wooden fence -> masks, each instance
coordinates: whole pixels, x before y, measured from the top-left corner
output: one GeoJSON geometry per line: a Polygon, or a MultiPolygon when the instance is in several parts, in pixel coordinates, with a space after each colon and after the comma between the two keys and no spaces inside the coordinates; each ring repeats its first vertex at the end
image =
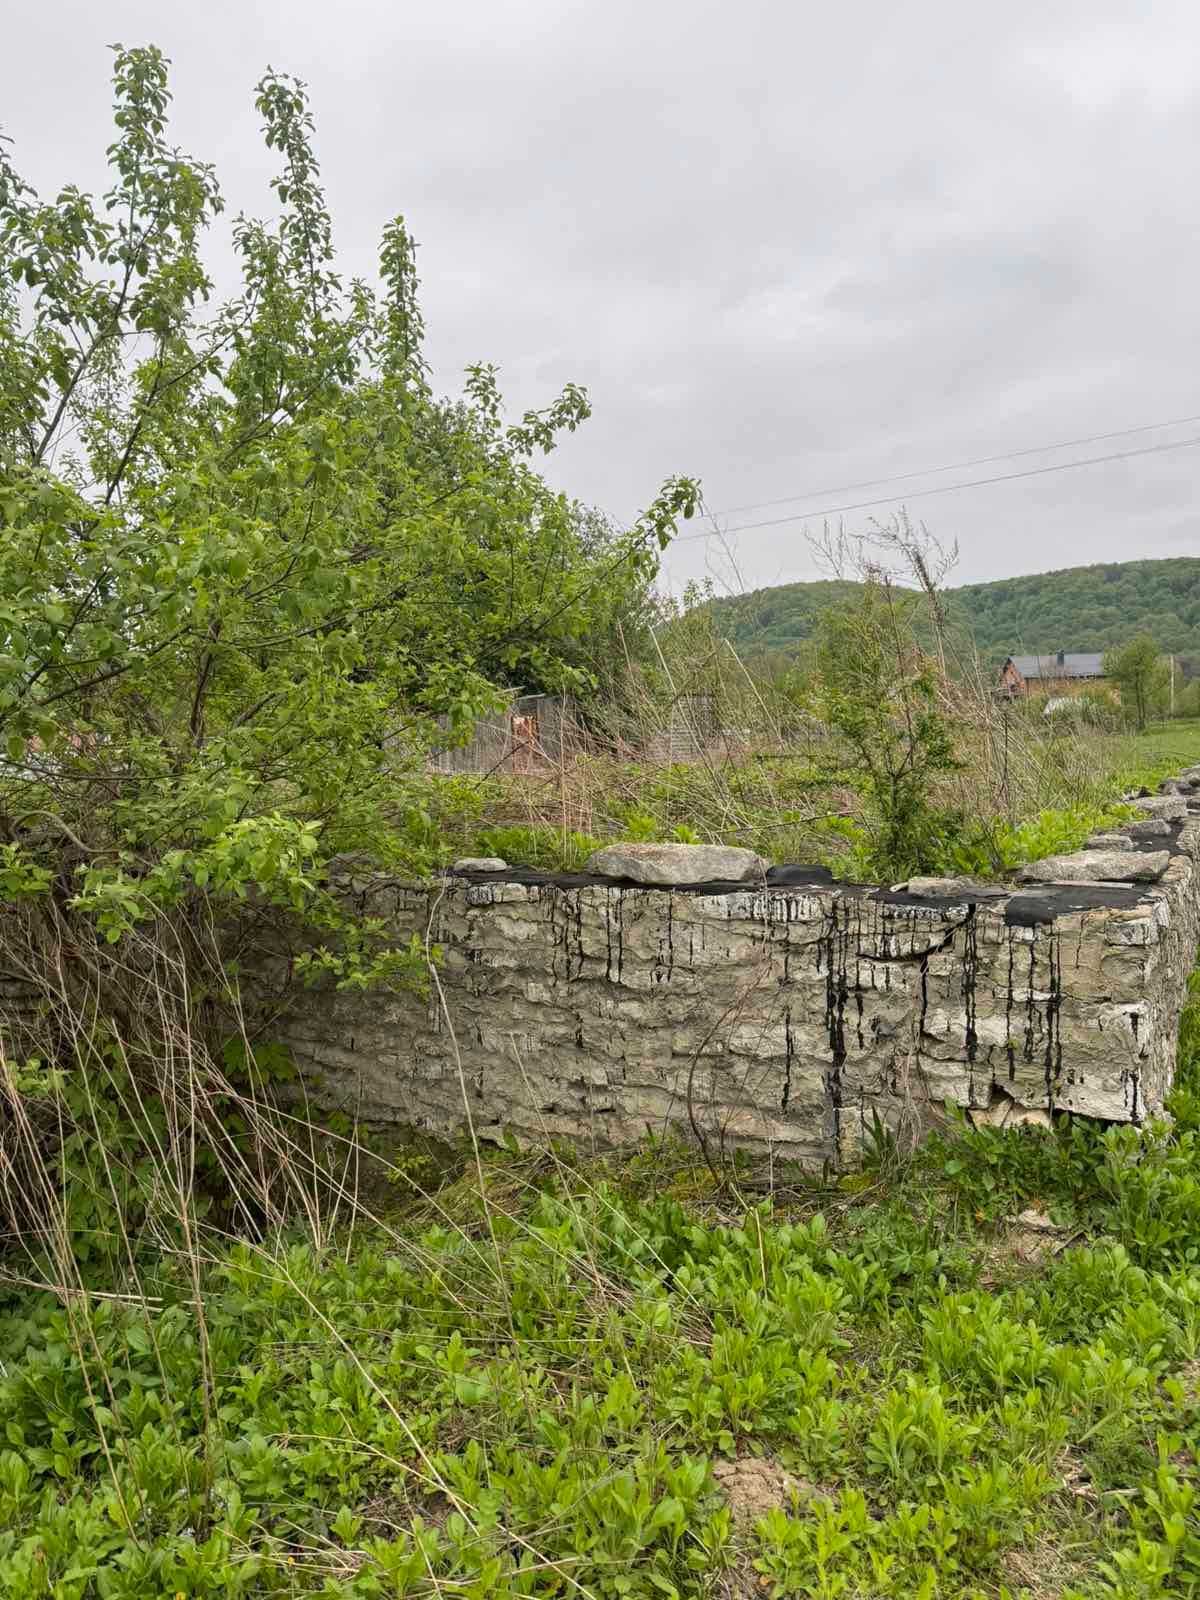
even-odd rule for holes
{"type": "Polygon", "coordinates": [[[528,695],[515,698],[506,712],[478,721],[467,743],[436,753],[432,763],[435,771],[449,774],[530,773],[559,765],[583,748],[584,738],[568,698],[548,695],[528,695]]]}
{"type": "Polygon", "coordinates": [[[607,739],[584,727],[570,698],[543,694],[516,697],[505,712],[479,720],[466,743],[440,751],[432,759],[433,770],[444,774],[542,773],[570,762],[576,756],[601,748],[625,758],[659,765],[700,760],[708,753],[743,739],[744,735],[722,726],[714,697],[702,694],[679,696],[664,713],[662,725],[630,736],[628,729],[607,739]]]}

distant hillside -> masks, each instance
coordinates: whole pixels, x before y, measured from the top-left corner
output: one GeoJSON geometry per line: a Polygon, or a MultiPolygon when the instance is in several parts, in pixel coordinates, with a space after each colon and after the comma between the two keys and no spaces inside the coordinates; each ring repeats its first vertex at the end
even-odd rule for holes
{"type": "MultiPolygon", "coordinates": [[[[1007,654],[1019,652],[1107,650],[1144,631],[1152,635],[1162,650],[1200,661],[1200,558],[1187,557],[1079,567],[951,589],[950,613],[970,629],[980,654],[987,660],[1000,662],[1007,654]]],[[[811,635],[819,612],[852,596],[858,585],[841,580],[777,586],[713,602],[719,625],[742,653],[787,651],[811,635]]]]}

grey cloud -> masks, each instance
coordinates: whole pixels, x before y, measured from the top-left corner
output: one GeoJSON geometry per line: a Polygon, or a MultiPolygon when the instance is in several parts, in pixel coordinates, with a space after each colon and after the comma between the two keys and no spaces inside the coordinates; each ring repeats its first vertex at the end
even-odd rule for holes
{"type": "MultiPolygon", "coordinates": [[[[695,472],[718,509],[1200,410],[1195,374],[1200,270],[1200,14],[1185,0],[1073,0],[970,7],[929,0],[901,9],[855,0],[832,9],[747,0],[743,4],[577,0],[455,0],[436,6],[272,0],[191,8],[132,0],[53,0],[8,19],[2,119],[38,182],[102,181],[108,39],[156,39],[174,58],[179,141],[218,163],[233,211],[265,209],[271,160],[259,147],[250,88],[267,61],[309,79],[327,183],[349,269],[369,272],[382,221],[402,209],[420,242],[431,356],[447,389],[469,359],[497,360],[514,407],[538,404],[568,379],[590,387],[596,414],[549,462],[555,482],[628,518],[669,471],[695,472]]],[[[960,541],[964,581],[1094,559],[1180,553],[1197,534],[1197,449],[922,499],[910,510],[960,541]]],[[[734,542],[742,578],[750,585],[811,574],[808,550],[797,525],[748,533],[734,542]]],[[[728,567],[719,547],[692,539],[667,556],[671,584],[728,567]]]]}

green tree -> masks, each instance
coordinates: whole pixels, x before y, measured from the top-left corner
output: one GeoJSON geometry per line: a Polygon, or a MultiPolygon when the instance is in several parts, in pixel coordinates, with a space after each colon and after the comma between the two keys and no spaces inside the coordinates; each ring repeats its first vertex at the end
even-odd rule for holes
{"type": "MultiPolygon", "coordinates": [[[[661,551],[699,493],[690,479],[669,479],[630,529],[621,530],[547,486],[535,463],[588,417],[587,394],[571,384],[549,406],[508,422],[493,367],[473,366],[458,401],[433,396],[423,355],[414,243],[399,217],[383,230],[377,285],[340,275],[303,86],[269,72],[256,91],[267,146],[278,156],[273,221],[237,218],[232,232],[241,286],[217,304],[201,248],[223,205],[213,169],[169,144],[167,63],[157,49],[116,49],[111,185],[101,200],[70,186],[48,199],[35,194],[0,143],[0,874],[4,968],[43,991],[32,1037],[6,1035],[5,1050],[67,1069],[86,1062],[85,1084],[136,1067],[151,1077],[200,1060],[218,1084],[228,1001],[245,1002],[249,949],[273,950],[298,917],[326,936],[326,948],[291,953],[284,970],[323,965],[345,985],[410,972],[424,951],[389,949],[384,926],[363,919],[325,888],[331,861],[349,851],[410,872],[431,862],[436,824],[427,752],[514,686],[588,688],[622,624],[643,615],[661,551]]],[[[218,1104],[215,1090],[188,1103],[218,1104]]]]}
{"type": "Polygon", "coordinates": [[[1103,665],[1104,674],[1118,689],[1126,715],[1139,732],[1144,730],[1151,715],[1165,706],[1169,683],[1169,666],[1161,654],[1154,639],[1147,634],[1142,634],[1120,649],[1105,655],[1103,665]]]}
{"type": "Polygon", "coordinates": [[[587,688],[621,619],[639,616],[675,517],[692,513],[696,490],[688,480],[670,480],[632,529],[623,533],[546,485],[532,463],[589,415],[586,394],[572,384],[548,407],[507,424],[493,367],[472,367],[461,402],[438,402],[427,385],[412,239],[399,218],[383,231],[379,289],[339,276],[303,87],[272,73],[257,88],[267,145],[279,154],[276,221],[235,223],[241,291],[215,306],[200,246],[222,203],[214,172],[167,143],[167,64],[156,49],[117,50],[113,185],[100,203],[73,187],[41,200],[0,151],[0,732],[9,762],[0,774],[4,827],[46,812],[83,842],[92,895],[107,876],[135,872],[145,898],[167,845],[184,852],[185,877],[234,825],[321,833],[321,853],[368,847],[385,859],[403,851],[405,816],[422,805],[423,755],[444,721],[462,723],[495,698],[497,685],[587,688]]]}
{"type": "MultiPolygon", "coordinates": [[[[1070,569],[950,588],[945,595],[947,619],[966,628],[985,663],[998,665],[1009,653],[1052,654],[1060,650],[1084,652],[1119,649],[1137,634],[1151,628],[1160,648],[1182,656],[1200,651],[1200,557],[1182,557],[1070,569]]],[[[785,648],[812,635],[819,610],[844,598],[827,582],[785,585],[743,596],[721,597],[712,603],[721,630],[743,653],[785,648]]]]}
{"type": "Polygon", "coordinates": [[[1200,678],[1192,678],[1177,687],[1175,698],[1175,715],[1181,717],[1194,718],[1200,716],[1200,678]]]}
{"type": "Polygon", "coordinates": [[[939,664],[920,644],[924,620],[921,603],[911,591],[901,591],[883,577],[868,574],[856,603],[827,611],[818,626],[817,681],[809,702],[815,715],[838,737],[839,753],[828,769],[828,780],[855,788],[865,802],[868,845],[864,866],[878,878],[897,879],[929,868],[942,859],[956,822],[933,799],[936,777],[959,768],[951,724],[939,704],[939,664]]]}

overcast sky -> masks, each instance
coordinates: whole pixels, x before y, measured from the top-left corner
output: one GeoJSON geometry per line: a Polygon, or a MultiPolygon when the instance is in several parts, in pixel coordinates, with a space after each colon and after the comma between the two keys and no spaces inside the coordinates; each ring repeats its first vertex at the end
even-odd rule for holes
{"type": "MultiPolygon", "coordinates": [[[[1200,9],[1193,0],[1090,0],[805,4],[773,0],[276,0],[46,0],[5,9],[0,115],[22,171],[40,186],[102,184],[101,154],[110,137],[107,43],[157,42],[173,59],[176,142],[217,165],[229,212],[271,210],[252,84],[269,63],[309,82],[324,174],[347,270],[369,271],[381,224],[401,210],[419,242],[430,353],[439,387],[454,391],[469,360],[494,360],[514,407],[543,403],[568,379],[590,389],[595,415],[548,467],[557,484],[627,520],[671,472],[697,474],[714,511],[802,495],[795,505],[719,518],[724,527],[906,490],[911,514],[960,545],[960,582],[1092,561],[1200,553],[1200,446],[923,498],[914,489],[1200,435],[1200,422],[863,492],[824,493],[866,480],[1200,413],[1200,9]]],[[[738,571],[717,540],[688,539],[667,556],[670,585],[698,576],[747,587],[815,575],[801,520],[728,538],[738,571]]]]}

